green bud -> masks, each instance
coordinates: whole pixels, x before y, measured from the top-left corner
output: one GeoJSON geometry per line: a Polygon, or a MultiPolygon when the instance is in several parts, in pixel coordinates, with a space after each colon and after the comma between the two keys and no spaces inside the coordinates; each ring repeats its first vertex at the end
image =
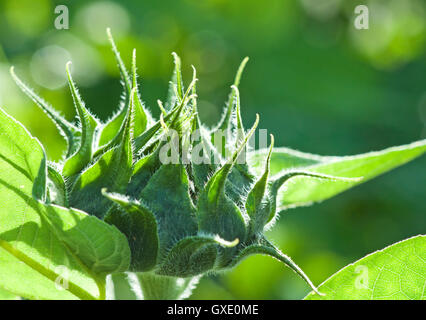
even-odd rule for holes
{"type": "MultiPolygon", "coordinates": [[[[257,177],[245,160],[245,149],[259,122],[259,115],[250,131],[246,133],[242,123],[240,97],[238,87],[242,72],[248,59],[244,59],[238,70],[222,120],[212,131],[205,128],[198,117],[195,67],[192,81],[185,91],[181,69],[181,59],[173,52],[175,66],[165,106],[158,102],[162,112],[160,120],[154,120],[140,98],[136,70],[136,51],[133,52],[132,67],[129,75],[108,29],[108,34],[124,85],[124,99],[118,111],[109,121],[102,123],[86,108],[73,81],[68,64],[66,69],[70,87],[79,120],[79,126],[65,120],[12,73],[16,82],[51,118],[69,143],[67,151],[60,163],[48,165],[47,181],[35,181],[34,197],[55,205],[81,210],[116,227],[128,239],[131,255],[129,271],[135,273],[150,297],[158,296],[150,282],[157,280],[160,288],[174,286],[176,295],[163,295],[163,297],[181,297],[185,289],[182,284],[193,285],[201,275],[231,268],[250,255],[263,254],[277,259],[295,271],[315,290],[313,284],[298,266],[264,237],[264,230],[270,227],[276,218],[278,191],[285,182],[296,176],[307,176],[319,179],[342,179],[326,175],[300,171],[290,171],[270,178],[270,161],[273,148],[273,135],[263,174],[257,177]],[[164,163],[164,156],[175,160],[171,163],[164,163]],[[216,135],[222,131],[223,135],[216,139],[216,135]],[[189,134],[199,135],[193,140],[189,134]]],[[[80,246],[79,232],[61,236],[69,246],[80,246]]],[[[87,263],[103,272],[112,272],[105,264],[99,267],[91,256],[86,256],[87,263]]]]}

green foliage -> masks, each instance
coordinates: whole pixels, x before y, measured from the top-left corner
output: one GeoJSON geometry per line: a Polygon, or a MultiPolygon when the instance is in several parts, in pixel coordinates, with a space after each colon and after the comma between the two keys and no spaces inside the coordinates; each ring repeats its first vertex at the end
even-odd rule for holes
{"type": "MultiPolygon", "coordinates": [[[[337,157],[327,156],[321,156],[304,153],[286,148],[276,148],[272,154],[270,167],[272,175],[276,175],[285,170],[301,169],[313,173],[328,174],[337,177],[344,177],[349,178],[362,177],[362,179],[331,181],[313,179],[310,177],[298,177],[293,179],[291,184],[280,190],[280,195],[279,208],[284,209],[291,207],[303,205],[325,200],[359,184],[375,177],[394,168],[404,164],[421,155],[426,151],[426,140],[422,140],[410,144],[396,147],[392,147],[378,152],[371,152],[354,156],[337,157]]],[[[268,151],[266,150],[260,150],[253,154],[249,162],[252,168],[259,173],[263,165],[263,161],[268,151]]]]}
{"type": "Polygon", "coordinates": [[[76,298],[88,299],[102,297],[105,277],[108,273],[127,270],[130,254],[126,239],[117,229],[90,215],[79,210],[61,207],[41,200],[45,199],[47,169],[44,151],[39,142],[28,133],[23,126],[0,110],[0,200],[2,204],[0,215],[2,223],[0,227],[0,287],[23,297],[39,299],[76,298]],[[65,267],[67,271],[68,290],[60,291],[55,288],[55,281],[61,276],[60,269],[65,267]]]}
{"type": "Polygon", "coordinates": [[[130,271],[136,280],[131,285],[137,297],[154,298],[181,298],[188,295],[195,282],[204,274],[230,269],[251,254],[265,254],[278,260],[300,275],[313,290],[318,291],[304,272],[286,255],[266,239],[264,231],[272,226],[277,217],[277,209],[323,200],[419,156],[425,151],[425,141],[354,157],[322,157],[308,155],[285,149],[273,149],[273,140],[269,150],[250,154],[246,163],[247,143],[259,124],[259,115],[250,131],[246,135],[242,122],[238,85],[247,59],[239,67],[222,121],[212,130],[203,127],[198,117],[195,68],[192,81],[185,90],[179,57],[173,53],[175,66],[165,107],[158,121],[154,121],[139,97],[136,70],[136,52],[133,52],[131,78],[109,31],[108,35],[119,67],[124,87],[123,101],[117,114],[103,124],[85,107],[67,67],[68,78],[79,120],[79,125],[68,123],[11,72],[19,86],[51,117],[68,140],[68,149],[59,163],[47,163],[43,147],[21,125],[2,111],[0,119],[0,202],[5,204],[0,213],[3,222],[0,228],[0,257],[1,288],[27,298],[79,298],[84,299],[105,298],[105,275],[130,271]],[[58,268],[64,266],[69,270],[67,290],[57,291],[58,268]],[[201,152],[203,161],[197,162],[193,152],[188,158],[187,150],[201,152]],[[196,134],[198,129],[198,141],[191,140],[187,133],[196,134]],[[226,133],[217,139],[221,130],[226,133]]]}
{"type": "Polygon", "coordinates": [[[305,299],[311,300],[326,299],[331,299],[380,300],[384,299],[401,300],[424,300],[425,277],[424,272],[426,268],[426,236],[420,235],[394,244],[383,249],[375,252],[343,268],[320,285],[319,290],[325,295],[321,296],[314,293],[309,294],[305,299]]]}
{"type": "Polygon", "coordinates": [[[4,290],[0,289],[0,300],[18,300],[19,298],[18,296],[4,290]]]}

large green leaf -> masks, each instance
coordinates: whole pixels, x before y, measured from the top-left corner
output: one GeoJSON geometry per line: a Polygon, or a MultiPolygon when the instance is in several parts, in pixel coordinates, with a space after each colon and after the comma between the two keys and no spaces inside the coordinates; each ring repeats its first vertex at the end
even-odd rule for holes
{"type": "MultiPolygon", "coordinates": [[[[296,168],[305,170],[311,172],[326,174],[338,177],[354,178],[363,177],[358,181],[322,180],[310,177],[296,177],[292,179],[280,190],[280,196],[279,205],[280,209],[284,209],[288,207],[308,204],[312,202],[325,200],[359,184],[412,160],[421,155],[426,151],[426,139],[409,144],[390,148],[376,152],[371,152],[354,156],[334,157],[328,157],[313,155],[285,148],[279,148],[274,150],[271,158],[270,169],[272,175],[280,174],[284,171],[296,168]]],[[[264,168],[264,162],[268,153],[267,148],[262,150],[252,153],[249,159],[251,165],[255,170],[259,176],[264,168]]]]}
{"type": "Polygon", "coordinates": [[[318,289],[325,296],[320,296],[314,293],[310,293],[305,299],[311,300],[326,299],[347,299],[360,300],[373,299],[377,300],[382,299],[407,299],[418,300],[425,299],[426,275],[426,236],[420,235],[392,245],[369,255],[342,269],[325,281],[318,289]]]}
{"type": "Polygon", "coordinates": [[[16,295],[6,291],[0,288],[0,300],[19,300],[20,298],[20,297],[16,295]]]}
{"type": "Polygon", "coordinates": [[[46,193],[46,177],[47,171],[44,151],[38,140],[32,137],[23,126],[0,109],[0,254],[0,287],[8,291],[27,298],[36,299],[90,299],[103,297],[105,277],[107,273],[127,270],[130,258],[130,254],[126,238],[115,228],[94,217],[83,212],[40,202],[31,195],[41,199],[46,193]],[[57,290],[57,283],[66,285],[66,290],[57,290]]]}
{"type": "MultiPolygon", "coordinates": [[[[330,160],[338,158],[339,157],[328,157],[311,154],[298,151],[283,147],[278,148],[274,148],[271,156],[270,165],[270,174],[275,175],[281,171],[287,169],[303,168],[317,164],[325,163],[330,160]]],[[[249,154],[248,160],[255,173],[259,176],[262,174],[265,167],[265,163],[270,149],[265,148],[253,152],[249,154]]]]}

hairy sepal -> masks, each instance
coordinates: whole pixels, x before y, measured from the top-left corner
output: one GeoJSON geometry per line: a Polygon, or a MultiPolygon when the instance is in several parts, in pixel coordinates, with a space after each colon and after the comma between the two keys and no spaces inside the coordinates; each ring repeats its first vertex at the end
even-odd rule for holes
{"type": "Polygon", "coordinates": [[[79,175],[72,187],[70,197],[70,206],[81,208],[85,211],[98,217],[103,218],[108,210],[111,206],[111,202],[101,194],[101,189],[106,188],[112,192],[123,193],[126,189],[131,177],[133,169],[133,151],[132,144],[133,126],[132,107],[130,107],[120,130],[120,136],[121,140],[119,145],[107,151],[103,154],[88,168],[79,175]]]}
{"type": "Polygon", "coordinates": [[[131,252],[131,256],[130,271],[144,272],[152,270],[156,266],[159,247],[158,231],[157,222],[153,213],[148,208],[138,201],[116,193],[110,193],[103,189],[102,192],[105,197],[117,204],[117,206],[112,208],[105,218],[105,221],[117,227],[128,239],[131,252]]]}

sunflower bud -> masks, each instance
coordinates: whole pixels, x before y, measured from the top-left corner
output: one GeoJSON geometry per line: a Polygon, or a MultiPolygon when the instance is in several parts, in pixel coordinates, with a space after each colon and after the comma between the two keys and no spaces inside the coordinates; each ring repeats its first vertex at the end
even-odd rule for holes
{"type": "MultiPolygon", "coordinates": [[[[131,253],[131,263],[128,271],[137,274],[148,292],[146,283],[155,279],[160,283],[185,277],[186,285],[203,274],[230,269],[250,255],[263,254],[276,258],[294,270],[316,291],[309,279],[295,263],[267,240],[263,232],[275,222],[278,190],[289,179],[299,174],[329,180],[330,176],[300,171],[286,172],[277,177],[270,178],[269,165],[274,140],[272,134],[270,148],[263,174],[255,175],[246,161],[247,146],[259,123],[259,115],[248,133],[243,127],[238,86],[242,72],[248,59],[244,59],[237,73],[223,116],[218,125],[211,130],[202,125],[198,117],[195,67],[192,80],[186,89],[182,79],[180,58],[173,52],[175,67],[166,103],[158,102],[162,113],[159,120],[154,119],[140,98],[136,70],[136,52],[134,50],[130,74],[121,59],[111,35],[108,31],[113,50],[119,67],[124,88],[123,100],[118,111],[108,122],[102,123],[88,110],[79,94],[67,64],[66,70],[72,95],[79,120],[77,125],[64,120],[37,96],[13,73],[15,81],[53,120],[68,143],[67,151],[59,163],[50,163],[48,170],[49,202],[65,207],[77,208],[114,226],[127,237],[131,253]]],[[[162,295],[162,297],[177,297],[182,295],[162,295]]]]}

